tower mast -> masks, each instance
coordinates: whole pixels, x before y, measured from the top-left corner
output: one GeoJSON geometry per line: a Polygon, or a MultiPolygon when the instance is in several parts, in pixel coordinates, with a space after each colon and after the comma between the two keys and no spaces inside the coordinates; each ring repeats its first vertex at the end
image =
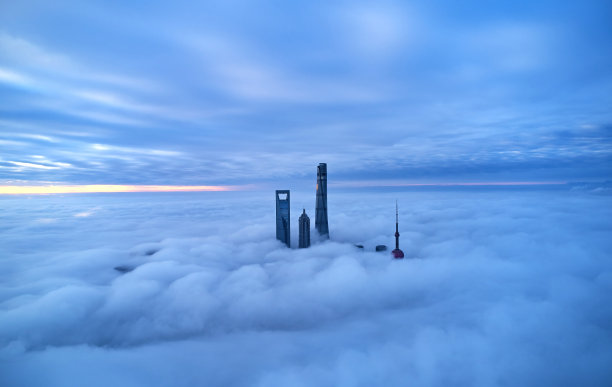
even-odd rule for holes
{"type": "Polygon", "coordinates": [[[399,239],[400,233],[399,235],[398,218],[398,208],[397,199],[396,201],[396,224],[395,241],[396,243],[395,248],[392,252],[393,257],[396,259],[403,259],[404,255],[403,251],[399,248],[399,239]]]}
{"type": "Polygon", "coordinates": [[[400,237],[398,226],[398,208],[397,199],[396,201],[396,227],[395,238],[396,244],[395,248],[398,249],[399,249],[399,235],[400,237]]]}

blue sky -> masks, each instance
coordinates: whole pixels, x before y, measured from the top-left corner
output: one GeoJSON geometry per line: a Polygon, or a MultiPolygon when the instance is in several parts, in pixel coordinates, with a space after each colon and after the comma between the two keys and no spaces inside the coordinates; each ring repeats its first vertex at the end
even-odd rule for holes
{"type": "Polygon", "coordinates": [[[249,2],[224,1],[195,4],[191,2],[23,1],[1,3],[0,7],[0,184],[56,183],[75,184],[255,184],[312,180],[317,162],[328,162],[331,177],[338,181],[378,180],[411,182],[608,180],[612,173],[612,6],[607,1],[453,2],[293,2],[271,1],[249,2]]]}

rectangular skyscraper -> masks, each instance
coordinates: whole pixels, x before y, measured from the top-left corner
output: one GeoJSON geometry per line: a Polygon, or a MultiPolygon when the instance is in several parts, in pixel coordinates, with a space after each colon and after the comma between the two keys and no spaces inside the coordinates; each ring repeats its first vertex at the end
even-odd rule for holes
{"type": "Polygon", "coordinates": [[[327,167],[326,163],[320,163],[317,168],[317,176],[316,199],[315,227],[319,234],[325,238],[329,238],[327,203],[327,167]]]}
{"type": "Polygon", "coordinates": [[[290,190],[276,190],[276,238],[287,245],[287,247],[290,247],[290,190]]]}
{"type": "Polygon", "coordinates": [[[299,218],[299,248],[308,248],[310,245],[310,220],[306,213],[304,208],[303,213],[299,218]]]}

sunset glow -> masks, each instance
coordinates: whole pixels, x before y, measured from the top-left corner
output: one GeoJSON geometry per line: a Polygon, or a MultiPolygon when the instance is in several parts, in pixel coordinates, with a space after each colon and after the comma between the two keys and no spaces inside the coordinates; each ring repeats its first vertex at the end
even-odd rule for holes
{"type": "Polygon", "coordinates": [[[248,186],[185,186],[163,185],[62,185],[40,186],[12,186],[6,185],[0,187],[0,194],[55,194],[78,193],[107,193],[130,192],[190,192],[213,191],[235,191],[248,189],[248,186]]]}

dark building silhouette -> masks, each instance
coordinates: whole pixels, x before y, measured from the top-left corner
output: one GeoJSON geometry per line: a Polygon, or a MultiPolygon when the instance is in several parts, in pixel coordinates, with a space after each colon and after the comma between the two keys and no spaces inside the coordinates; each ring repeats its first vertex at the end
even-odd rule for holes
{"type": "Polygon", "coordinates": [[[299,248],[308,248],[310,245],[310,219],[305,212],[305,208],[302,214],[299,218],[299,248]]]}
{"type": "Polygon", "coordinates": [[[404,254],[402,250],[400,249],[399,248],[399,235],[400,237],[398,226],[398,211],[397,200],[396,202],[396,221],[395,244],[395,248],[392,252],[393,257],[396,259],[402,259],[404,258],[404,254]]]}
{"type": "Polygon", "coordinates": [[[287,245],[287,247],[290,247],[290,190],[276,190],[276,238],[287,245]]]}
{"type": "Polygon", "coordinates": [[[387,250],[387,246],[385,245],[378,245],[375,247],[375,251],[378,252],[386,251],[387,250]]]}
{"type": "Polygon", "coordinates": [[[316,199],[315,227],[319,234],[325,238],[329,238],[327,203],[327,167],[326,163],[320,163],[317,168],[317,176],[316,199]]]}

